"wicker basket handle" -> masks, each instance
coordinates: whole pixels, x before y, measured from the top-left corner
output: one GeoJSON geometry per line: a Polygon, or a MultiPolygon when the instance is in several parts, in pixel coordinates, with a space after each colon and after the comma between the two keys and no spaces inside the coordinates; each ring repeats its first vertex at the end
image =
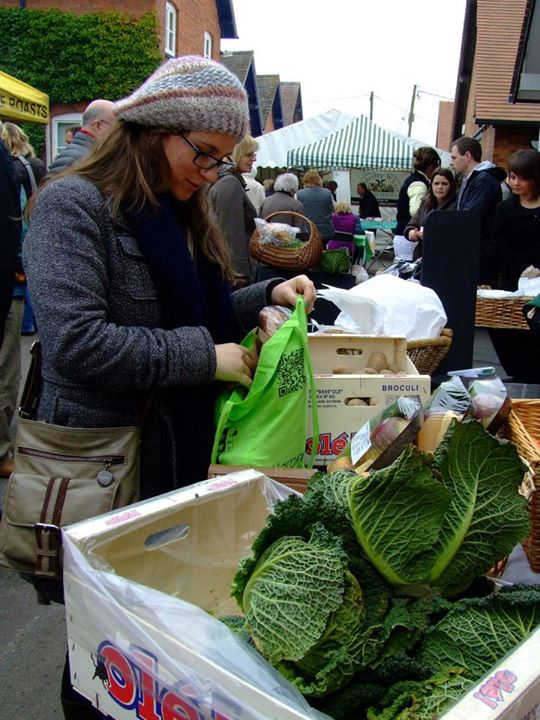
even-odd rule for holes
{"type": "Polygon", "coordinates": [[[314,226],[313,222],[308,218],[301,214],[293,211],[282,210],[284,211],[278,211],[271,213],[264,218],[263,219],[267,221],[271,218],[277,215],[282,215],[286,214],[300,218],[309,224],[311,227],[314,226]]]}

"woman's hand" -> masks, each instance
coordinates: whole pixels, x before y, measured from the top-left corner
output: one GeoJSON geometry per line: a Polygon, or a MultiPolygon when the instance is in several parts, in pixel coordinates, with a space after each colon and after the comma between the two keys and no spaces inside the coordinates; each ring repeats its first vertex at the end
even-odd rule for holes
{"type": "Polygon", "coordinates": [[[423,234],[421,230],[417,229],[413,229],[409,231],[408,238],[411,242],[416,242],[422,239],[423,238],[423,234]]]}
{"type": "Polygon", "coordinates": [[[216,366],[215,379],[222,381],[239,383],[249,388],[252,382],[252,377],[256,364],[255,357],[246,348],[234,343],[227,343],[215,345],[216,359],[216,366]]]}
{"type": "Polygon", "coordinates": [[[306,275],[299,275],[274,287],[271,294],[271,303],[277,305],[294,308],[296,304],[296,298],[299,293],[304,297],[306,312],[309,313],[312,311],[316,297],[316,290],[312,281],[306,275]]]}

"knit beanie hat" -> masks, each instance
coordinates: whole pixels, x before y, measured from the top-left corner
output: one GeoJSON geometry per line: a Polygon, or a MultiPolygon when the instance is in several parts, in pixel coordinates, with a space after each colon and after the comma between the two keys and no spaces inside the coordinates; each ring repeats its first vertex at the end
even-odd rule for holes
{"type": "Polygon", "coordinates": [[[197,56],[185,56],[169,60],[160,66],[142,85],[129,96],[115,103],[114,110],[119,119],[147,126],[171,127],[179,130],[212,132],[232,135],[238,142],[246,134],[249,122],[247,96],[238,78],[222,65],[214,61],[197,56]]]}

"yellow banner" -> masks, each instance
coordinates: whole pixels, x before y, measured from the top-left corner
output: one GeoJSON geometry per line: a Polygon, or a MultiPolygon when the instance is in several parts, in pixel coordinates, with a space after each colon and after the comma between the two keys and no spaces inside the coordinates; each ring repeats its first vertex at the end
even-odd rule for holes
{"type": "Polygon", "coordinates": [[[47,95],[27,84],[5,73],[0,71],[0,117],[34,122],[49,123],[49,99],[47,95]]]}

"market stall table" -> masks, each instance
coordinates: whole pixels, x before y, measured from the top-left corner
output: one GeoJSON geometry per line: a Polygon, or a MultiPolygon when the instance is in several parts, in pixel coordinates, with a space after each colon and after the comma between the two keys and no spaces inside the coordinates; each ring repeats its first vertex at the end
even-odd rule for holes
{"type": "Polygon", "coordinates": [[[378,250],[375,253],[369,265],[366,265],[366,270],[370,270],[377,261],[381,264],[381,258],[383,253],[392,248],[393,236],[393,232],[397,225],[397,220],[374,220],[362,219],[362,226],[363,230],[380,230],[386,235],[383,246],[378,250]]]}

